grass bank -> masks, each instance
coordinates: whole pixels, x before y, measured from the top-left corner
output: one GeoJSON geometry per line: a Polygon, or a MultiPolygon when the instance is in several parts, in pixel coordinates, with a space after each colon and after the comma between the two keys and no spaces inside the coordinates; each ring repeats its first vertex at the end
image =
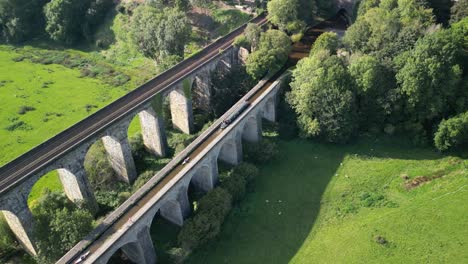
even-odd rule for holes
{"type": "Polygon", "coordinates": [[[301,140],[279,141],[280,154],[277,159],[261,169],[261,174],[255,183],[255,191],[247,195],[246,199],[229,216],[218,239],[206,245],[191,256],[187,263],[404,263],[462,263],[468,261],[468,253],[465,249],[468,241],[467,193],[468,175],[468,160],[439,154],[430,149],[414,147],[399,139],[362,139],[356,143],[345,146],[328,145],[301,140]]]}

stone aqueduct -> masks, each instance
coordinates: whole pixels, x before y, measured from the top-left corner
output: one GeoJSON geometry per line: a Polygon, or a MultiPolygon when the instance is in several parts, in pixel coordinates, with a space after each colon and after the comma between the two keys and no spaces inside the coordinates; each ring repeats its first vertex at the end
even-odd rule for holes
{"type": "MultiPolygon", "coordinates": [[[[53,161],[7,192],[0,194],[0,209],[13,232],[26,250],[33,255],[37,255],[32,236],[34,221],[27,203],[28,197],[34,184],[44,175],[51,171],[57,170],[66,195],[72,201],[85,201],[93,207],[97,206],[95,199],[84,169],[84,160],[89,149],[97,140],[102,140],[110,162],[117,175],[124,181],[130,183],[134,181],[137,175],[127,135],[128,127],[135,116],[139,116],[143,140],[146,148],[154,154],[161,157],[166,155],[166,136],[160,107],[165,98],[169,99],[173,126],[185,133],[190,133],[193,125],[192,102],[190,92],[197,93],[202,105],[209,105],[210,91],[210,72],[220,68],[229,68],[245,58],[245,51],[231,46],[214,59],[209,61],[201,67],[191,73],[188,77],[173,84],[167,89],[155,96],[151,102],[141,105],[97,135],[89,137],[78,146],[53,161]]],[[[218,159],[234,165],[241,161],[242,151],[242,140],[254,142],[261,138],[261,126],[262,118],[274,121],[276,97],[280,85],[278,81],[272,85],[230,126],[221,133],[198,157],[183,168],[174,179],[159,192],[133,216],[136,221],[122,227],[99,246],[97,251],[93,252],[87,262],[92,263],[106,263],[118,249],[122,249],[129,258],[136,263],[156,263],[156,255],[149,231],[153,219],[157,214],[175,224],[182,225],[191,210],[188,198],[188,189],[190,184],[202,191],[209,191],[215,186],[218,176],[218,159]]],[[[336,0],[339,6],[351,14],[357,0],[336,0]]],[[[59,263],[69,263],[77,255],[67,254],[59,263]]]]}
{"type": "Polygon", "coordinates": [[[191,132],[193,125],[192,103],[190,91],[193,87],[193,93],[198,93],[200,100],[204,100],[203,104],[209,105],[210,91],[210,73],[216,69],[229,69],[233,64],[238,63],[244,53],[238,48],[232,47],[222,52],[222,54],[191,73],[187,78],[171,85],[171,87],[156,95],[151,102],[142,105],[97,135],[86,139],[78,146],[33,174],[28,179],[9,191],[0,195],[0,209],[13,232],[26,250],[31,254],[35,255],[36,251],[31,237],[33,225],[33,218],[27,203],[28,197],[34,184],[43,176],[49,172],[57,170],[66,195],[72,201],[86,201],[92,208],[97,206],[95,199],[84,169],[84,160],[89,149],[97,140],[102,140],[109,160],[118,177],[123,181],[130,183],[134,181],[137,175],[127,134],[129,126],[133,119],[138,116],[140,120],[142,136],[145,147],[154,154],[162,157],[166,155],[166,140],[164,124],[160,109],[163,100],[168,99],[170,103],[170,109],[173,127],[187,134],[191,132]]]}
{"type": "MultiPolygon", "coordinates": [[[[234,165],[239,164],[242,160],[242,141],[251,142],[258,142],[262,136],[262,119],[275,121],[277,95],[281,85],[281,81],[276,81],[231,125],[217,134],[211,142],[168,183],[159,192],[151,193],[151,197],[128,221],[104,241],[94,241],[98,246],[92,250],[87,259],[87,263],[106,263],[117,250],[121,249],[129,259],[136,263],[148,264],[156,262],[156,253],[149,231],[153,220],[159,216],[179,226],[183,225],[184,221],[190,214],[192,209],[188,196],[189,186],[193,186],[197,191],[206,192],[214,188],[218,180],[218,160],[234,165]]],[[[66,255],[59,263],[71,263],[66,255]]],[[[213,127],[219,126],[219,122],[213,125],[213,127]]]]}

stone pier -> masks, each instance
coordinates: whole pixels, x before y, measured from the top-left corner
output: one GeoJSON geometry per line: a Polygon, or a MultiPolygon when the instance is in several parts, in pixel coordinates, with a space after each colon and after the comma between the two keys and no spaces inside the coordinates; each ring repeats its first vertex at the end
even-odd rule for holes
{"type": "Polygon", "coordinates": [[[141,130],[144,144],[147,150],[152,153],[159,157],[165,157],[167,153],[167,141],[164,126],[164,121],[162,116],[158,116],[151,106],[139,113],[139,117],[141,126],[141,130]]]}
{"type": "Polygon", "coordinates": [[[137,176],[136,170],[132,154],[130,145],[127,136],[118,138],[114,136],[107,135],[102,138],[102,141],[108,155],[108,158],[113,168],[119,177],[124,181],[128,183],[133,183],[137,176]]]}
{"type": "Polygon", "coordinates": [[[137,236],[138,240],[134,242],[129,243],[125,245],[121,248],[125,254],[133,263],[144,264],[152,264],[156,263],[156,254],[150,234],[149,228],[145,227],[137,236]]]}
{"type": "Polygon", "coordinates": [[[57,170],[65,193],[68,198],[69,199],[74,202],[85,202],[87,207],[93,212],[97,212],[98,206],[94,196],[93,191],[88,181],[84,167],[81,163],[80,166],[73,168],[66,169],[62,168],[57,170]]]}
{"type": "Polygon", "coordinates": [[[258,117],[252,117],[246,122],[242,136],[242,138],[248,142],[253,143],[259,142],[261,140],[262,134],[262,121],[261,117],[257,116],[258,117]]]}
{"type": "Polygon", "coordinates": [[[219,156],[218,158],[222,161],[234,166],[239,164],[242,160],[242,139],[240,135],[235,135],[235,136],[225,143],[224,144],[220,151],[219,156]]]}
{"type": "Polygon", "coordinates": [[[193,129],[193,117],[190,84],[187,89],[187,84],[185,83],[181,85],[176,89],[169,93],[170,104],[170,108],[173,126],[177,129],[187,134],[191,133],[193,129]]]}

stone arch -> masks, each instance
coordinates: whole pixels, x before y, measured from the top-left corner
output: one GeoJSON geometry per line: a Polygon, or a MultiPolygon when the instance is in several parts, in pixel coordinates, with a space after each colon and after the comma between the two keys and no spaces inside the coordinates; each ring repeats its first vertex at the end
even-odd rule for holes
{"type": "Polygon", "coordinates": [[[181,227],[184,223],[184,219],[188,217],[191,212],[191,208],[190,203],[188,196],[188,186],[184,185],[178,188],[174,188],[169,195],[162,197],[161,204],[159,208],[159,212],[161,216],[170,222],[181,227]]]}
{"type": "Polygon", "coordinates": [[[244,123],[242,131],[242,139],[243,139],[249,142],[258,142],[261,138],[261,132],[262,134],[261,128],[262,124],[261,123],[261,118],[256,115],[252,115],[252,116],[247,117],[247,119],[244,123]]]}
{"type": "Polygon", "coordinates": [[[216,156],[216,160],[218,161],[220,160],[231,165],[236,165],[240,163],[242,159],[242,151],[241,136],[233,130],[233,134],[231,137],[224,140],[219,148],[218,152],[216,156]]]}
{"type": "Polygon", "coordinates": [[[199,167],[192,175],[190,182],[190,185],[194,187],[197,191],[205,193],[213,189],[217,181],[217,168],[216,163],[212,164],[204,164],[199,167]]]}

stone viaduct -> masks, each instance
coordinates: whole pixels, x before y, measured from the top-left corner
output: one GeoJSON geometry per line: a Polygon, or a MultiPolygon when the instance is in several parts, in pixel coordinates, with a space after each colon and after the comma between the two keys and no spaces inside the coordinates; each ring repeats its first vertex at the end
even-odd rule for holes
{"type": "MultiPolygon", "coordinates": [[[[144,264],[156,263],[156,253],[149,231],[153,220],[157,217],[162,217],[174,224],[181,226],[190,214],[192,209],[188,196],[189,185],[201,192],[206,192],[214,188],[218,180],[218,162],[222,161],[234,165],[240,164],[242,157],[242,142],[257,142],[261,139],[262,129],[262,119],[275,121],[277,96],[281,83],[281,78],[272,83],[261,82],[255,87],[240,101],[227,112],[224,117],[235,111],[238,106],[245,100],[249,100],[251,104],[233,123],[223,130],[219,128],[223,117],[217,121],[194,142],[187,149],[196,153],[191,156],[191,161],[185,165],[177,164],[167,175],[163,170],[154,177],[166,180],[155,183],[148,182],[140,191],[143,195],[137,193],[133,196],[140,196],[138,200],[128,205],[132,210],[122,214],[108,227],[109,231],[108,235],[105,234],[95,240],[86,238],[61,259],[57,263],[71,263],[83,253],[87,251],[91,252],[84,263],[106,263],[120,248],[132,262],[144,264]],[[205,143],[199,145],[200,141],[205,143]]],[[[178,156],[185,156],[184,152],[178,156]]]]}
{"type": "Polygon", "coordinates": [[[84,169],[84,160],[89,149],[97,140],[102,140],[110,162],[113,168],[122,181],[132,183],[137,176],[129,142],[127,136],[129,125],[135,116],[139,116],[144,144],[149,151],[160,157],[165,156],[167,143],[162,115],[162,105],[164,100],[169,100],[173,127],[188,134],[192,131],[193,124],[192,103],[192,94],[197,93],[201,101],[200,104],[209,105],[210,95],[210,75],[213,70],[228,69],[242,59],[245,52],[231,45],[206,63],[194,70],[183,79],[171,84],[168,88],[157,94],[149,102],[142,104],[107,128],[83,140],[80,144],[33,173],[27,179],[8,191],[0,193],[0,210],[4,215],[8,224],[22,245],[30,254],[35,255],[36,251],[31,235],[33,228],[33,218],[27,203],[28,197],[34,184],[44,175],[52,171],[57,170],[66,195],[71,201],[80,202],[85,202],[93,208],[98,208],[84,169]]]}

